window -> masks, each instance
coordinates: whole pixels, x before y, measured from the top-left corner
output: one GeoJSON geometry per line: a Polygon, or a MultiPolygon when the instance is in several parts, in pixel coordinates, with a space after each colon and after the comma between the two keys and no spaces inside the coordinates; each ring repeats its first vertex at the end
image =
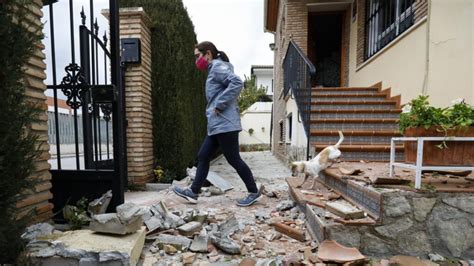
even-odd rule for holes
{"type": "Polygon", "coordinates": [[[369,58],[380,50],[411,26],[414,24],[414,11],[413,4],[414,0],[366,0],[366,15],[365,28],[366,32],[365,47],[365,59],[369,58]]]}
{"type": "Polygon", "coordinates": [[[282,143],[284,140],[284,132],[283,121],[280,121],[279,124],[280,133],[279,137],[279,141],[282,143]]]}
{"type": "Polygon", "coordinates": [[[287,122],[288,127],[287,132],[288,132],[287,137],[288,135],[288,142],[291,142],[292,136],[292,113],[291,113],[287,116],[287,120],[288,124],[287,122]]]}

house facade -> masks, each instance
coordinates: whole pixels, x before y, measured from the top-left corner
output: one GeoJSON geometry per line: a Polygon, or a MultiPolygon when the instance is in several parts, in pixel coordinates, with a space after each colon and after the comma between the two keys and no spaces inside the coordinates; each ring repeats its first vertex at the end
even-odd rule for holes
{"type": "Polygon", "coordinates": [[[266,88],[266,94],[269,96],[273,96],[273,66],[269,65],[252,65],[251,68],[251,75],[256,77],[255,78],[255,84],[258,88],[262,87],[266,88]]]}
{"type": "MultiPolygon", "coordinates": [[[[291,49],[292,43],[300,53],[303,61],[310,62],[315,71],[308,86],[313,89],[312,100],[317,102],[319,98],[314,95],[316,88],[324,88],[316,93],[325,94],[338,94],[339,100],[332,104],[342,110],[341,101],[348,101],[364,91],[375,90],[370,95],[351,104],[356,108],[365,105],[364,109],[388,109],[384,113],[396,113],[401,106],[420,94],[429,94],[431,103],[437,106],[448,106],[453,99],[464,98],[470,104],[474,103],[473,70],[473,23],[474,3],[469,0],[356,0],[352,1],[296,0],[265,0],[264,23],[265,31],[273,33],[275,38],[274,74],[273,143],[272,150],[283,160],[303,159],[308,146],[318,149],[315,145],[308,145],[315,139],[324,139],[328,132],[313,135],[312,130],[323,131],[328,128],[314,123],[315,114],[307,115],[301,110],[303,105],[297,101],[298,96],[290,88],[287,80],[301,72],[295,73],[291,49]],[[383,102],[384,107],[368,105],[376,99],[383,102]],[[326,88],[343,89],[332,91],[326,88]],[[344,88],[347,95],[342,95],[344,88]]],[[[368,120],[362,136],[350,136],[350,145],[364,138],[374,144],[369,149],[387,152],[387,143],[377,142],[385,135],[388,139],[389,133],[369,135],[368,130],[376,131],[390,128],[396,136],[396,115],[386,115],[352,118],[352,128],[335,120],[331,131],[344,130],[350,135],[363,119],[368,120]],[[392,120],[393,124],[382,127],[377,126],[385,123],[383,116],[392,120]]],[[[318,105],[324,112],[330,112],[331,107],[318,105]]],[[[348,148],[361,153],[364,146],[358,150],[353,146],[348,148]]],[[[341,115],[333,114],[333,118],[341,119],[341,115]]],[[[376,157],[384,161],[387,157],[376,157]]]]}

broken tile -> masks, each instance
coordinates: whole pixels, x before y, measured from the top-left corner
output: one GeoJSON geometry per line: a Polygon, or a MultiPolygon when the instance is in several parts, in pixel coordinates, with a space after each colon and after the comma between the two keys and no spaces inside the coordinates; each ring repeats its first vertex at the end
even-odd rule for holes
{"type": "Polygon", "coordinates": [[[349,248],[341,245],[333,240],[324,240],[320,245],[318,249],[317,256],[319,259],[325,262],[333,262],[342,263],[354,261],[364,260],[367,258],[360,253],[358,249],[354,248],[349,248]]]}
{"type": "Polygon", "coordinates": [[[228,181],[224,179],[216,173],[210,170],[206,179],[213,185],[221,190],[225,192],[226,191],[233,189],[233,187],[228,181]]]}
{"type": "Polygon", "coordinates": [[[171,245],[175,247],[180,250],[184,250],[183,251],[188,249],[191,243],[191,240],[186,237],[181,236],[177,236],[164,234],[160,234],[154,243],[154,245],[158,245],[161,249],[165,245],[171,245]]]}
{"type": "Polygon", "coordinates": [[[155,230],[163,227],[163,222],[162,218],[158,215],[154,215],[156,216],[153,216],[149,219],[144,222],[147,227],[149,231],[153,231],[155,230]]]}
{"type": "Polygon", "coordinates": [[[338,201],[326,202],[325,207],[327,210],[336,215],[343,218],[344,219],[357,219],[365,217],[364,213],[365,212],[360,209],[352,205],[344,200],[336,200],[338,201]]]}
{"type": "Polygon", "coordinates": [[[227,236],[223,236],[219,234],[215,234],[210,236],[211,242],[217,247],[223,251],[229,254],[236,254],[236,255],[241,253],[240,246],[234,241],[227,236]]]}
{"type": "Polygon", "coordinates": [[[187,265],[188,264],[193,264],[196,258],[196,254],[195,253],[187,252],[182,254],[182,260],[183,264],[187,265]]]}
{"type": "Polygon", "coordinates": [[[204,253],[208,252],[209,237],[208,236],[205,229],[202,229],[200,234],[194,238],[190,247],[190,250],[194,252],[197,252],[204,253]]]}
{"type": "Polygon", "coordinates": [[[303,242],[305,241],[305,237],[303,232],[302,231],[291,227],[282,223],[275,223],[273,225],[277,231],[290,237],[299,241],[303,242]]]}
{"type": "Polygon", "coordinates": [[[239,266],[255,266],[257,262],[254,259],[250,258],[244,258],[239,264],[239,266]]]}
{"type": "Polygon", "coordinates": [[[190,222],[179,227],[178,228],[179,233],[184,236],[188,237],[192,237],[194,234],[199,232],[202,228],[202,224],[200,222],[196,222],[192,221],[194,222],[190,222]]]}
{"type": "Polygon", "coordinates": [[[177,249],[174,246],[170,245],[164,245],[163,248],[164,251],[168,254],[172,255],[177,253],[177,249]]]}
{"type": "Polygon", "coordinates": [[[218,227],[218,231],[224,236],[229,236],[231,235],[238,230],[239,230],[239,223],[234,214],[228,216],[226,220],[224,222],[220,223],[218,227]]]}
{"type": "Polygon", "coordinates": [[[286,200],[281,202],[277,205],[276,209],[279,211],[284,211],[288,210],[292,208],[297,204],[291,200],[286,200]]]}

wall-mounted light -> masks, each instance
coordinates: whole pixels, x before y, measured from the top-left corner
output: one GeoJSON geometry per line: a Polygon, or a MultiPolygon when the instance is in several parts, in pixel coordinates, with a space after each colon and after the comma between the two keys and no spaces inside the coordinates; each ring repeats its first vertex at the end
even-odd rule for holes
{"type": "Polygon", "coordinates": [[[269,47],[271,50],[272,51],[274,51],[276,48],[275,43],[271,43],[270,42],[269,47]]]}

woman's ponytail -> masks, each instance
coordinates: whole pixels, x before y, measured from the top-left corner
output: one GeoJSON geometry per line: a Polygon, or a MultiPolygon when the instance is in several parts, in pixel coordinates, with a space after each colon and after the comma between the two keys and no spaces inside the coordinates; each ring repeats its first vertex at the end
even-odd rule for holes
{"type": "Polygon", "coordinates": [[[213,58],[218,58],[226,62],[229,62],[229,59],[227,55],[222,51],[218,51],[215,45],[207,40],[196,45],[195,48],[196,48],[203,54],[204,54],[208,51],[210,51],[212,55],[213,58]]]}
{"type": "Polygon", "coordinates": [[[217,54],[218,58],[220,58],[222,60],[226,62],[229,62],[229,59],[227,55],[222,51],[218,51],[217,54]]]}

